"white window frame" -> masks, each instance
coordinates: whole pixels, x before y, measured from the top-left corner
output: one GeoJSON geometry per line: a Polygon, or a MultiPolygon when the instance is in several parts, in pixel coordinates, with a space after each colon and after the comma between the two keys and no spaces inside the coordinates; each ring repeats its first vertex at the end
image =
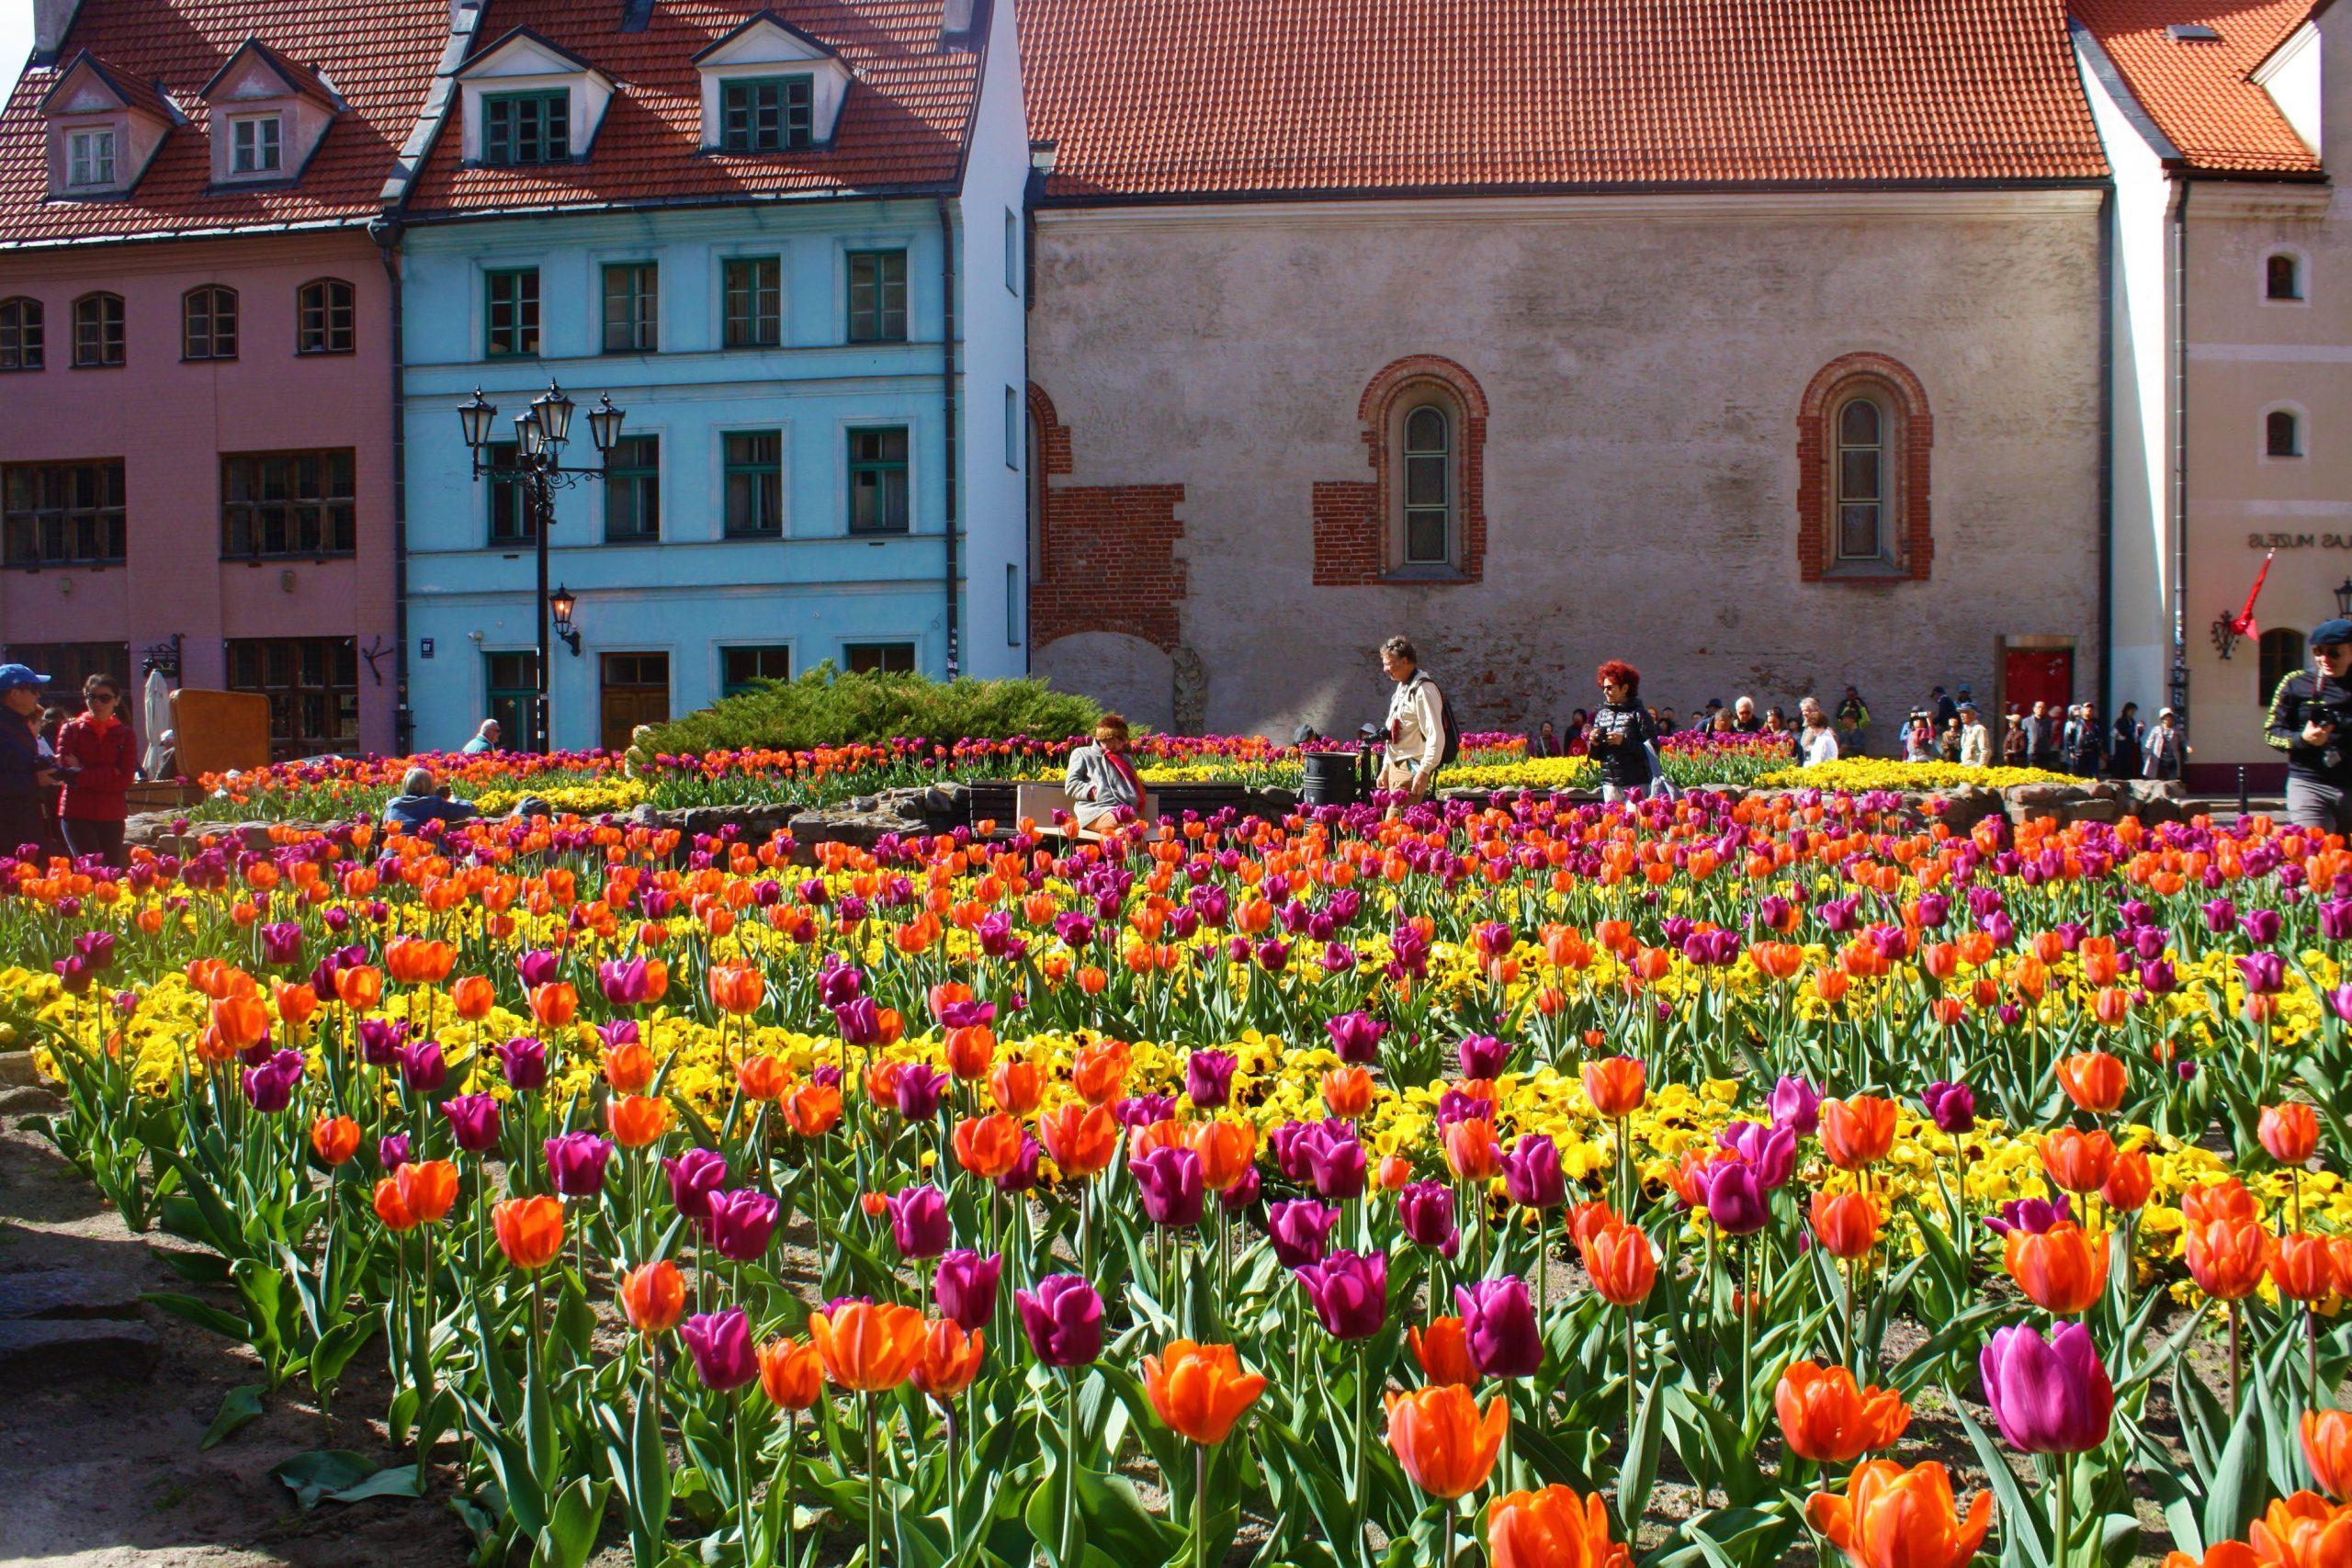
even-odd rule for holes
{"type": "Polygon", "coordinates": [[[1446,574],[1461,572],[1464,537],[1462,502],[1463,445],[1468,423],[1460,400],[1450,388],[1432,382],[1410,386],[1396,397],[1389,412],[1389,444],[1393,498],[1386,525],[1390,542],[1388,571],[1390,575],[1446,574]],[[1408,433],[1414,415],[1425,408],[1435,409],[1445,423],[1444,550],[1439,559],[1417,560],[1410,558],[1409,466],[1413,453],[1408,447],[1408,433]]]}
{"type": "Polygon", "coordinates": [[[67,185],[72,189],[104,189],[119,185],[119,142],[115,126],[100,126],[71,130],[68,134],[67,185]]]}
{"type": "Polygon", "coordinates": [[[235,117],[230,120],[232,141],[231,174],[240,176],[278,175],[284,172],[284,117],[277,113],[235,117]],[[270,160],[266,164],[259,161],[265,145],[270,160]],[[254,161],[247,163],[249,152],[254,161]]]}

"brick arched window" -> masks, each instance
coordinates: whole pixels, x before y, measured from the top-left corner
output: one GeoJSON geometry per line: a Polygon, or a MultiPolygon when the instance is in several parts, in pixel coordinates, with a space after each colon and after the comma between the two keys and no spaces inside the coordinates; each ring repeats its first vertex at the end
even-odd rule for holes
{"type": "Polygon", "coordinates": [[[1933,423],[1924,389],[1907,367],[1885,355],[1852,353],[1822,367],[1806,389],[1799,413],[1799,559],[1803,581],[1878,581],[1928,579],[1933,552],[1929,521],[1929,458],[1933,423]]]}
{"type": "Polygon", "coordinates": [[[1483,458],[1488,408],[1482,388],[1466,368],[1440,355],[1413,355],[1394,362],[1374,377],[1360,400],[1359,412],[1375,476],[1373,513],[1381,574],[1389,579],[1476,580],[1482,576],[1486,539],[1483,458]]]}

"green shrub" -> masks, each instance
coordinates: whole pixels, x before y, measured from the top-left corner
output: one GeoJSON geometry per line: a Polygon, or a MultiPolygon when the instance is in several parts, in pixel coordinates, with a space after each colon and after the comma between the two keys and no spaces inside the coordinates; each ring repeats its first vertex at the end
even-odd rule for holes
{"type": "Polygon", "coordinates": [[[908,737],[951,743],[957,739],[1001,739],[1021,735],[1056,740],[1090,731],[1101,710],[1091,699],[1054,690],[1037,679],[937,682],[917,674],[842,673],[827,660],[792,681],[768,682],[658,728],[643,750],[650,754],[690,754],[748,749],[797,750],[908,737]]]}

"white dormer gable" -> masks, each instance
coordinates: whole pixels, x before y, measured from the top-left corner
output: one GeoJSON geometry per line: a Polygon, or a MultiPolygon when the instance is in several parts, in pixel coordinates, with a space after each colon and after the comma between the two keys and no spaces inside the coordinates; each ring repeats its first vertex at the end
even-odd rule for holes
{"type": "Polygon", "coordinates": [[[809,145],[830,144],[852,79],[849,68],[829,47],[770,12],[762,12],[726,35],[695,58],[701,83],[703,148],[707,151],[764,152],[783,150],[763,140],[744,147],[741,139],[747,125],[774,126],[780,107],[788,123],[797,129],[805,104],[809,145]],[[752,102],[753,84],[781,83],[780,91],[763,93],[752,102]],[[739,140],[729,144],[730,119],[739,140]]]}
{"type": "Polygon", "coordinates": [[[48,128],[49,191],[52,197],[101,197],[125,195],[134,187],[175,124],[186,124],[185,118],[154,85],[136,82],[112,70],[85,50],[67,64],[39,104],[48,128]]]}
{"type": "Polygon", "coordinates": [[[201,92],[209,110],[212,181],[217,185],[266,184],[296,178],[345,106],[330,83],[316,72],[284,59],[257,39],[249,39],[236,51],[201,92]]]}
{"type": "Polygon", "coordinates": [[[2323,100],[2322,39],[2319,28],[2307,18],[2253,71],[2252,79],[2266,89],[2286,120],[2316,156],[2324,156],[2322,144],[2323,100]]]}
{"type": "Polygon", "coordinates": [[[462,92],[463,157],[469,164],[487,162],[491,149],[487,123],[494,101],[561,92],[565,97],[566,161],[583,159],[600,126],[615,89],[611,80],[585,61],[528,29],[518,28],[503,36],[456,73],[462,92]]]}

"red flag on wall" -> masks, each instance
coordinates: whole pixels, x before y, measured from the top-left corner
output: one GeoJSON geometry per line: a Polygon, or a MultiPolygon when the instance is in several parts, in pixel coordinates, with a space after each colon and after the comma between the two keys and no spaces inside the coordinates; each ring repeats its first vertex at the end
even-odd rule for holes
{"type": "Polygon", "coordinates": [[[2250,589],[2243,608],[2230,623],[2231,632],[2241,637],[2257,635],[2254,614],[2256,601],[2263,587],[2276,551],[2267,553],[2250,589]]]}

